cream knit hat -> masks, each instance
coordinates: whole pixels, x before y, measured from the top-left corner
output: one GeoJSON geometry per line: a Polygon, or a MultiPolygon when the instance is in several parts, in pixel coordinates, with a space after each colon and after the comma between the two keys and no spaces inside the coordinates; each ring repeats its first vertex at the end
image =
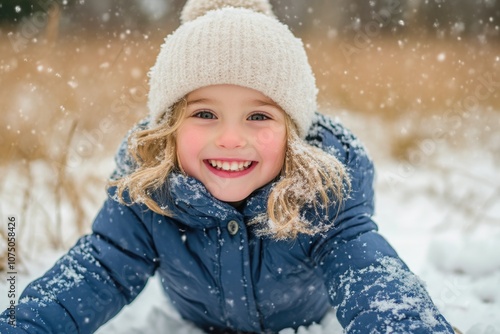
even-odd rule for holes
{"type": "Polygon", "coordinates": [[[166,38],[156,61],[150,72],[150,88],[148,106],[155,123],[168,118],[173,104],[190,92],[205,86],[221,84],[232,84],[258,90],[278,104],[294,121],[298,127],[300,136],[305,137],[312,122],[313,115],[317,108],[316,100],[317,90],[314,77],[301,40],[295,37],[287,27],[272,16],[272,12],[267,1],[215,0],[189,0],[182,13],[182,19],[186,21],[174,32],[166,38]],[[212,10],[200,16],[203,8],[211,9],[233,4],[238,5],[249,4],[251,9],[228,7],[212,10]]]}

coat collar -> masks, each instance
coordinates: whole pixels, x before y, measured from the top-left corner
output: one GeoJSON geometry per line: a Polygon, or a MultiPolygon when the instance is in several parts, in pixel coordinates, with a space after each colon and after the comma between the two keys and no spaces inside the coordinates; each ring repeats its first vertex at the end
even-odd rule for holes
{"type": "Polygon", "coordinates": [[[246,221],[258,215],[266,212],[268,195],[275,183],[270,183],[254,191],[246,200],[239,210],[227,203],[219,200],[212,195],[200,181],[192,177],[176,172],[172,172],[169,176],[163,187],[153,194],[154,199],[159,203],[161,207],[166,209],[174,214],[173,218],[180,221],[184,224],[194,228],[209,228],[216,227],[228,220],[242,218],[246,221]]]}

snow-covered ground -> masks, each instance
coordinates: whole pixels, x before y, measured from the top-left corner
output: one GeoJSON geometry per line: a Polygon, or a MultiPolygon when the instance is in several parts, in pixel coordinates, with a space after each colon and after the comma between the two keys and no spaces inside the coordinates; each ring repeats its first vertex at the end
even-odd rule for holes
{"type": "MultiPolygon", "coordinates": [[[[499,160],[484,141],[470,142],[459,148],[444,141],[423,140],[419,157],[411,162],[400,162],[390,159],[383,148],[391,137],[379,137],[385,126],[368,120],[357,126],[351,126],[366,144],[375,159],[378,174],[377,185],[377,211],[376,218],[382,234],[388,239],[408,265],[424,280],[433,299],[448,320],[466,334],[500,334],[500,187],[499,160]]],[[[153,278],[137,300],[99,330],[99,333],[163,333],[167,328],[170,333],[196,334],[202,332],[181,321],[161,292],[159,282],[153,278]]],[[[45,216],[33,213],[31,218],[40,217],[38,221],[29,221],[31,233],[24,231],[22,248],[33,247],[32,251],[25,249],[28,255],[24,260],[24,272],[19,275],[17,288],[20,292],[28,282],[41,274],[62,254],[63,250],[52,250],[28,240],[41,233],[40,219],[52,219],[49,208],[45,216]]],[[[3,175],[11,175],[4,182],[0,195],[2,217],[20,210],[22,182],[15,179],[19,168],[13,167],[3,175]]],[[[320,324],[300,329],[297,333],[304,334],[342,333],[333,311],[320,324]]],[[[91,164],[92,168],[82,173],[96,173],[104,177],[112,170],[112,161],[110,156],[99,165],[91,164]]],[[[46,184],[41,182],[31,196],[49,203],[46,184]]],[[[98,190],[96,201],[87,205],[90,218],[94,215],[104,194],[104,190],[98,190]]],[[[6,283],[3,278],[0,282],[0,309],[7,306],[6,283]]],[[[48,172],[44,166],[33,164],[34,180],[48,172]]],[[[65,225],[61,227],[68,239],[74,238],[74,229],[65,225]]],[[[285,329],[281,334],[292,334],[293,330],[285,329]]]]}

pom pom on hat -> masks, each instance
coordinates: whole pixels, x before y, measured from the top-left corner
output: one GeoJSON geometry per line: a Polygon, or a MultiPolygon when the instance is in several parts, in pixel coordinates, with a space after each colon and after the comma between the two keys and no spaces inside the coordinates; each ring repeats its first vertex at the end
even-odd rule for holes
{"type": "MultiPolygon", "coordinates": [[[[272,16],[244,8],[225,7],[220,9],[210,10],[205,14],[183,24],[165,39],[155,64],[149,73],[150,85],[148,104],[154,123],[166,121],[171,115],[171,107],[180,99],[194,90],[211,85],[231,84],[249,88],[259,91],[277,103],[291,118],[297,126],[301,137],[305,138],[317,107],[317,89],[313,72],[309,64],[302,41],[294,36],[288,27],[272,16]]],[[[222,1],[190,0],[186,6],[192,3],[242,3],[247,1],[228,0],[222,1]]],[[[262,3],[256,0],[247,2],[262,3]]]]}
{"type": "Polygon", "coordinates": [[[226,7],[245,8],[268,15],[268,16],[275,17],[270,4],[267,0],[188,0],[185,5],[181,13],[181,23],[186,23],[206,14],[208,11],[212,10],[221,9],[226,7]]]}

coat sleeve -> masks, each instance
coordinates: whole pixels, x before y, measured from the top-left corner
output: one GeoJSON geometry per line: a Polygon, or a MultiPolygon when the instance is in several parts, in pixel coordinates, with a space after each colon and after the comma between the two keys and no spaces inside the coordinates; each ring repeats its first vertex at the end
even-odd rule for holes
{"type": "Polygon", "coordinates": [[[371,218],[374,210],[374,195],[373,186],[374,166],[361,147],[345,147],[346,152],[345,160],[351,176],[352,190],[349,198],[338,215],[330,218],[335,220],[335,224],[327,233],[316,238],[313,243],[312,256],[322,271],[331,303],[337,310],[337,318],[348,334],[367,333],[453,333],[453,330],[436,308],[420,280],[409,270],[386,240],[377,231],[377,227],[371,218]]]}
{"type": "Polygon", "coordinates": [[[5,334],[32,333],[58,333],[62,334],[81,333],[92,333],[114,316],[126,305],[133,301],[144,287],[149,277],[154,274],[156,256],[151,237],[146,226],[148,220],[138,208],[123,206],[112,199],[108,199],[94,221],[92,234],[82,237],[65,255],[61,257],[51,269],[40,278],[29,284],[20,297],[16,312],[16,327],[11,327],[8,323],[8,312],[6,311],[0,315],[0,333],[5,334]]]}

